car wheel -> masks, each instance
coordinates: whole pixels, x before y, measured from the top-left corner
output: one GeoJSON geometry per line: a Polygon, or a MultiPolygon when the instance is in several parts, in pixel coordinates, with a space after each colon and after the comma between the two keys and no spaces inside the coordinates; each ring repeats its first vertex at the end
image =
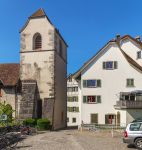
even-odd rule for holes
{"type": "Polygon", "coordinates": [[[137,149],[142,150],[142,138],[138,138],[137,140],[136,138],[135,144],[136,148],[139,148],[137,149]]]}

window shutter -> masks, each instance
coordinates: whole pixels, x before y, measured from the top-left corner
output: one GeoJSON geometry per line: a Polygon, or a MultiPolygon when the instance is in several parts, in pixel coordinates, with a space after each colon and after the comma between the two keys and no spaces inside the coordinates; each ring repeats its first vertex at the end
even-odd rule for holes
{"type": "Polygon", "coordinates": [[[87,80],[83,80],[83,87],[87,87],[87,80]]]}
{"type": "Polygon", "coordinates": [[[73,108],[71,106],[70,108],[70,112],[73,112],[73,108]]]}
{"type": "Polygon", "coordinates": [[[78,102],[78,96],[76,96],[76,102],[78,102]]]}
{"type": "Polygon", "coordinates": [[[114,69],[117,69],[118,68],[118,64],[117,61],[114,61],[114,69]]]}
{"type": "Polygon", "coordinates": [[[97,87],[101,87],[101,80],[97,80],[97,87]]]}
{"type": "Polygon", "coordinates": [[[76,112],[79,112],[79,107],[76,107],[76,112]]]}
{"type": "Polygon", "coordinates": [[[100,103],[101,103],[101,96],[99,96],[101,95],[97,96],[97,102],[100,103]]]}
{"type": "Polygon", "coordinates": [[[69,102],[72,102],[72,97],[69,97],[69,102]]]}
{"type": "Polygon", "coordinates": [[[106,62],[103,62],[103,67],[102,65],[103,69],[106,69],[106,62]]]}
{"type": "Polygon", "coordinates": [[[83,96],[83,103],[87,103],[86,98],[87,100],[87,96],[83,96]]]}

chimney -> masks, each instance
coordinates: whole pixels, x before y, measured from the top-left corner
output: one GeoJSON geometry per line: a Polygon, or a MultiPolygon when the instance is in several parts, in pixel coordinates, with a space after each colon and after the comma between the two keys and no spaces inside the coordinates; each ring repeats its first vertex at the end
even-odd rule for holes
{"type": "Polygon", "coordinates": [[[136,36],[135,39],[140,42],[141,41],[141,37],[140,36],[136,36]]]}
{"type": "Polygon", "coordinates": [[[116,36],[116,40],[117,42],[120,41],[121,37],[120,34],[117,34],[116,36]]]}

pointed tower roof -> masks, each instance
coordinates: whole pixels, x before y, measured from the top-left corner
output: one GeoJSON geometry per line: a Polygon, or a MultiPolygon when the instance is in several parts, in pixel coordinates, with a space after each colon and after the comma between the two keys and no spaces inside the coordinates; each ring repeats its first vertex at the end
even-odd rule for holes
{"type": "Polygon", "coordinates": [[[28,18],[31,18],[44,17],[46,16],[46,14],[42,8],[39,9],[28,18]]]}

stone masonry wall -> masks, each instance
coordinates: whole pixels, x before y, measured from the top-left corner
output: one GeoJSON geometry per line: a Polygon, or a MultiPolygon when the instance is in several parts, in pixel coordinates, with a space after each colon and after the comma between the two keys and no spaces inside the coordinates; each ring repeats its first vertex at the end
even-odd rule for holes
{"type": "Polygon", "coordinates": [[[19,113],[19,119],[34,118],[36,116],[35,112],[36,96],[35,98],[36,86],[36,81],[32,80],[26,80],[22,81],[22,99],[20,101],[19,108],[20,106],[19,113]]]}

